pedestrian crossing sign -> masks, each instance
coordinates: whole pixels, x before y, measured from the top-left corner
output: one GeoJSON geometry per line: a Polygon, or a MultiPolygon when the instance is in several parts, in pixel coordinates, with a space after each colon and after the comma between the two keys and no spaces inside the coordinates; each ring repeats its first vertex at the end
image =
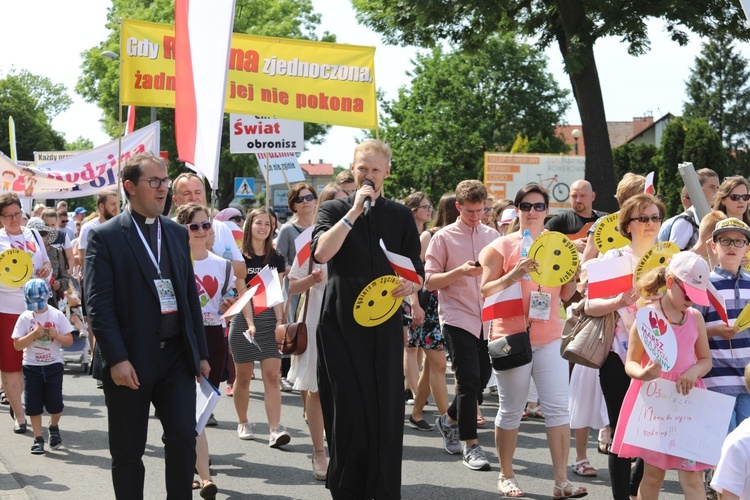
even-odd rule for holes
{"type": "Polygon", "coordinates": [[[236,177],[234,184],[234,198],[254,198],[255,179],[248,177],[236,177]]]}

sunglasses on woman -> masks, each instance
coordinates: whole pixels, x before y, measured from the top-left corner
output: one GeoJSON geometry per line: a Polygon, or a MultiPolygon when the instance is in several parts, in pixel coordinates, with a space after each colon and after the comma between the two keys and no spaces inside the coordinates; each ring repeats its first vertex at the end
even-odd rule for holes
{"type": "Polygon", "coordinates": [[[312,194],[307,194],[309,195],[300,196],[296,197],[294,201],[298,204],[303,202],[306,201],[313,201],[316,197],[312,194]]]}
{"type": "Polygon", "coordinates": [[[728,196],[732,201],[736,202],[741,200],[744,201],[750,201],[750,194],[729,194],[728,196]]]}
{"type": "Polygon", "coordinates": [[[523,212],[530,212],[532,208],[538,212],[544,212],[547,208],[547,204],[543,202],[532,203],[528,202],[520,202],[518,208],[523,212]]]}
{"type": "Polygon", "coordinates": [[[238,216],[234,216],[229,218],[228,220],[231,221],[236,222],[234,223],[240,224],[244,221],[244,217],[239,215],[238,216]]]}
{"type": "Polygon", "coordinates": [[[185,226],[192,232],[196,232],[200,229],[203,229],[204,231],[208,231],[211,229],[212,225],[211,221],[205,221],[201,223],[190,223],[185,226]]]}
{"type": "Polygon", "coordinates": [[[643,224],[646,224],[650,222],[653,223],[661,222],[664,219],[658,215],[654,215],[650,216],[641,216],[633,218],[630,219],[631,222],[635,221],[639,222],[643,224]]]}

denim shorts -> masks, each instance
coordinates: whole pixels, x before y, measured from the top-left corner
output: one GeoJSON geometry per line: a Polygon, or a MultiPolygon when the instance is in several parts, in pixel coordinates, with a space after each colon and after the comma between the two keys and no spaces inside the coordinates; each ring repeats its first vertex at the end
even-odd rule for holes
{"type": "Polygon", "coordinates": [[[31,416],[41,415],[45,408],[49,414],[61,413],[64,407],[63,402],[62,389],[64,365],[60,363],[55,363],[50,365],[40,366],[23,365],[25,408],[26,415],[31,416]]]}

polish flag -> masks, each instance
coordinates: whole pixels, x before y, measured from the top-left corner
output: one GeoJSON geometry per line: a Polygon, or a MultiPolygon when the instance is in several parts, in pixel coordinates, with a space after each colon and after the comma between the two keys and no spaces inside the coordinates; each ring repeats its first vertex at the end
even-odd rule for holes
{"type": "Polygon", "coordinates": [[[592,262],[587,266],[588,276],[588,298],[600,298],[612,296],[632,289],[634,285],[633,280],[633,276],[632,261],[630,255],[623,255],[613,259],[592,262]]]}
{"type": "Polygon", "coordinates": [[[655,190],[653,182],[654,180],[654,173],[653,171],[649,173],[648,173],[646,177],[644,193],[653,195],[655,190]]]}
{"type": "Polygon", "coordinates": [[[223,221],[226,226],[231,230],[232,236],[235,242],[240,250],[242,248],[243,234],[243,230],[233,221],[223,221]]]}
{"type": "Polygon", "coordinates": [[[489,321],[495,319],[512,317],[524,315],[521,284],[520,281],[505,289],[485,299],[482,310],[482,321],[489,321]]]}
{"type": "Polygon", "coordinates": [[[240,313],[244,307],[255,294],[259,286],[254,286],[247,289],[242,293],[231,307],[222,315],[221,319],[227,319],[235,315],[240,313]]]}
{"type": "Polygon", "coordinates": [[[266,265],[249,283],[249,287],[257,286],[258,288],[253,301],[254,309],[254,314],[258,315],[267,309],[279,304],[283,303],[283,294],[281,288],[277,270],[266,265]]]}
{"type": "Polygon", "coordinates": [[[730,326],[724,297],[720,294],[713,284],[709,282],[707,289],[707,294],[709,299],[710,305],[714,307],[718,314],[721,319],[729,326],[730,326]]]}
{"type": "Polygon", "coordinates": [[[311,242],[314,226],[310,226],[297,236],[294,241],[296,252],[296,258],[299,266],[301,267],[304,262],[311,256],[311,242]]]}
{"type": "Polygon", "coordinates": [[[211,187],[217,190],[220,146],[223,122],[230,47],[233,27],[235,0],[175,0],[175,133],[179,159],[195,166],[197,172],[208,179],[211,187]]]}
{"type": "Polygon", "coordinates": [[[128,106],[127,118],[125,134],[126,136],[134,131],[136,110],[135,106],[128,106]]]}
{"type": "Polygon", "coordinates": [[[382,239],[380,239],[380,245],[384,252],[393,270],[400,276],[414,283],[418,286],[421,286],[419,275],[417,273],[411,260],[397,253],[389,252],[386,248],[382,239]]]}

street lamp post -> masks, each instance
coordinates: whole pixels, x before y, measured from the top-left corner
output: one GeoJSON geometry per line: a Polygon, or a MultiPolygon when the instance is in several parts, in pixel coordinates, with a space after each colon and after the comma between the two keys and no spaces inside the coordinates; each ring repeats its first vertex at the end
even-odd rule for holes
{"type": "Polygon", "coordinates": [[[118,167],[117,184],[117,193],[118,205],[121,205],[121,182],[122,168],[121,164],[122,150],[122,88],[122,61],[118,54],[111,51],[103,51],[102,56],[109,59],[118,60],[119,64],[118,77],[119,82],[118,91],[118,159],[117,163],[118,167]]]}
{"type": "Polygon", "coordinates": [[[575,141],[575,150],[574,148],[575,155],[578,155],[579,153],[578,145],[578,141],[581,136],[582,135],[580,130],[578,129],[573,129],[571,133],[571,134],[575,141]]]}

